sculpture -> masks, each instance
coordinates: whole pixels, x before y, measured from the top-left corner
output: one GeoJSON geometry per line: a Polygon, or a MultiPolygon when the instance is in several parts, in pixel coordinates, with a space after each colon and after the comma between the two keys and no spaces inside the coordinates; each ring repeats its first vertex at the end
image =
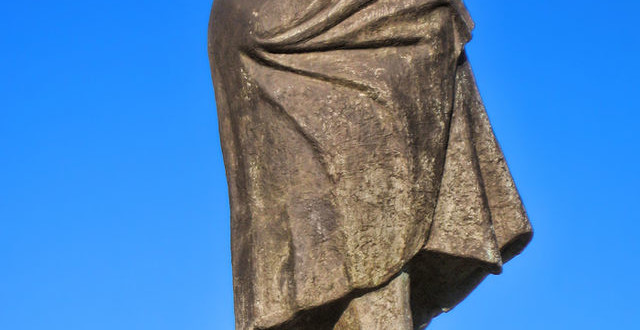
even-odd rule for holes
{"type": "Polygon", "coordinates": [[[531,227],[502,154],[495,139],[463,48],[470,39],[473,24],[461,0],[214,0],[210,25],[209,48],[231,207],[232,257],[237,329],[412,329],[425,327],[432,317],[457,305],[488,273],[499,273],[503,263],[520,253],[532,237],[531,227]]]}

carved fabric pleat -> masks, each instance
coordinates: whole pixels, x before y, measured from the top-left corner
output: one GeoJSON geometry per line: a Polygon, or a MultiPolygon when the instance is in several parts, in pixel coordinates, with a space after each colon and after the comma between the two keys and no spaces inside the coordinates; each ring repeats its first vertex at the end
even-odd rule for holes
{"type": "MultiPolygon", "coordinates": [[[[430,252],[479,262],[473,265],[497,274],[504,262],[521,251],[529,240],[531,228],[481,102],[463,50],[473,25],[461,1],[425,0],[215,0],[209,38],[222,145],[228,180],[231,209],[232,253],[237,329],[263,329],[283,324],[302,312],[349,296],[352,292],[377,288],[392,279],[417,256],[430,252]]],[[[473,282],[474,272],[462,280],[473,282]]]]}

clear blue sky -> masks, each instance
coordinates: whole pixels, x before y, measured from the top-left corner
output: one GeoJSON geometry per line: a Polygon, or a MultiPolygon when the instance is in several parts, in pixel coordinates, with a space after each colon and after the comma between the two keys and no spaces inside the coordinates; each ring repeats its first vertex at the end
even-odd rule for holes
{"type": "MultiPolygon", "coordinates": [[[[0,16],[0,300],[0,329],[13,330],[164,330],[233,329],[233,317],[227,196],[206,48],[206,29],[211,1],[79,1],[75,0],[43,1],[5,1],[0,16]]],[[[640,329],[640,287],[639,146],[640,110],[638,1],[550,1],[466,0],[477,26],[468,51],[485,103],[536,231],[530,248],[505,267],[504,275],[490,277],[459,307],[435,320],[431,329],[640,329]]]]}

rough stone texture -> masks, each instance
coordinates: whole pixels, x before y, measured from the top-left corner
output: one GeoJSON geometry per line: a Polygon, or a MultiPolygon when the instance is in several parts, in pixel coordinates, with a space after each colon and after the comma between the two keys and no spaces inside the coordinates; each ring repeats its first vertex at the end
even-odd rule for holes
{"type": "Polygon", "coordinates": [[[432,317],[455,306],[489,273],[500,273],[502,264],[520,252],[531,238],[531,228],[483,107],[463,48],[470,38],[473,23],[460,0],[215,0],[210,23],[209,48],[230,197],[236,328],[244,329],[409,329],[424,327],[432,317]]]}
{"type": "Polygon", "coordinates": [[[349,305],[342,314],[334,329],[339,330],[362,329],[386,329],[390,330],[399,329],[413,329],[413,323],[410,302],[410,280],[409,275],[405,272],[403,272],[380,289],[372,291],[350,301],[349,305]]]}

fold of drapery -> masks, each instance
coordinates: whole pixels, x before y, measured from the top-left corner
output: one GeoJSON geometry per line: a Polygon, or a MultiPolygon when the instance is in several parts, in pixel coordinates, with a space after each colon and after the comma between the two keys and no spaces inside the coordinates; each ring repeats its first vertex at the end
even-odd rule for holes
{"type": "Polygon", "coordinates": [[[419,0],[266,0],[215,0],[209,41],[216,46],[211,55],[222,142],[230,192],[235,301],[237,329],[269,328],[291,320],[297,313],[343,299],[357,290],[372,290],[386,282],[419,256],[432,252],[439,257],[423,259],[430,265],[410,279],[419,284],[421,273],[432,274],[439,262],[450,256],[457,268],[436,268],[439,277],[456,274],[441,284],[441,291],[464,286],[463,292],[435,299],[438,308],[450,308],[489,272],[499,273],[503,262],[520,252],[530,237],[531,229],[479,98],[469,66],[462,53],[473,25],[461,1],[419,0]]]}
{"type": "MultiPolygon", "coordinates": [[[[281,52],[307,51],[340,47],[363,47],[388,43],[397,45],[414,41],[422,36],[421,32],[429,22],[427,13],[438,7],[447,6],[455,10],[459,26],[457,32],[461,34],[458,42],[462,44],[468,42],[474,24],[463,3],[458,0],[326,0],[324,1],[311,1],[298,15],[297,19],[291,18],[295,23],[285,30],[275,28],[283,23],[265,25],[257,12],[256,28],[257,44],[272,51],[281,52]]],[[[272,0],[264,3],[261,8],[273,8],[273,1],[283,0],[272,0]]],[[[301,8],[289,7],[299,11],[301,8]]]]}
{"type": "Polygon", "coordinates": [[[444,170],[436,212],[425,249],[431,251],[449,254],[457,257],[470,258],[481,261],[494,273],[500,273],[502,264],[521,252],[530,239],[532,230],[514,182],[507,166],[506,161],[493,132],[485,109],[477,89],[469,63],[465,60],[458,68],[457,77],[456,98],[453,111],[444,170]]]}
{"type": "Polygon", "coordinates": [[[432,318],[455,307],[489,274],[500,274],[504,264],[522,251],[532,238],[532,229],[514,182],[490,124],[476,85],[469,63],[464,59],[457,68],[454,109],[452,115],[444,170],[435,215],[424,248],[414,257],[409,266],[412,286],[411,301],[416,326],[429,323],[432,318]]]}

